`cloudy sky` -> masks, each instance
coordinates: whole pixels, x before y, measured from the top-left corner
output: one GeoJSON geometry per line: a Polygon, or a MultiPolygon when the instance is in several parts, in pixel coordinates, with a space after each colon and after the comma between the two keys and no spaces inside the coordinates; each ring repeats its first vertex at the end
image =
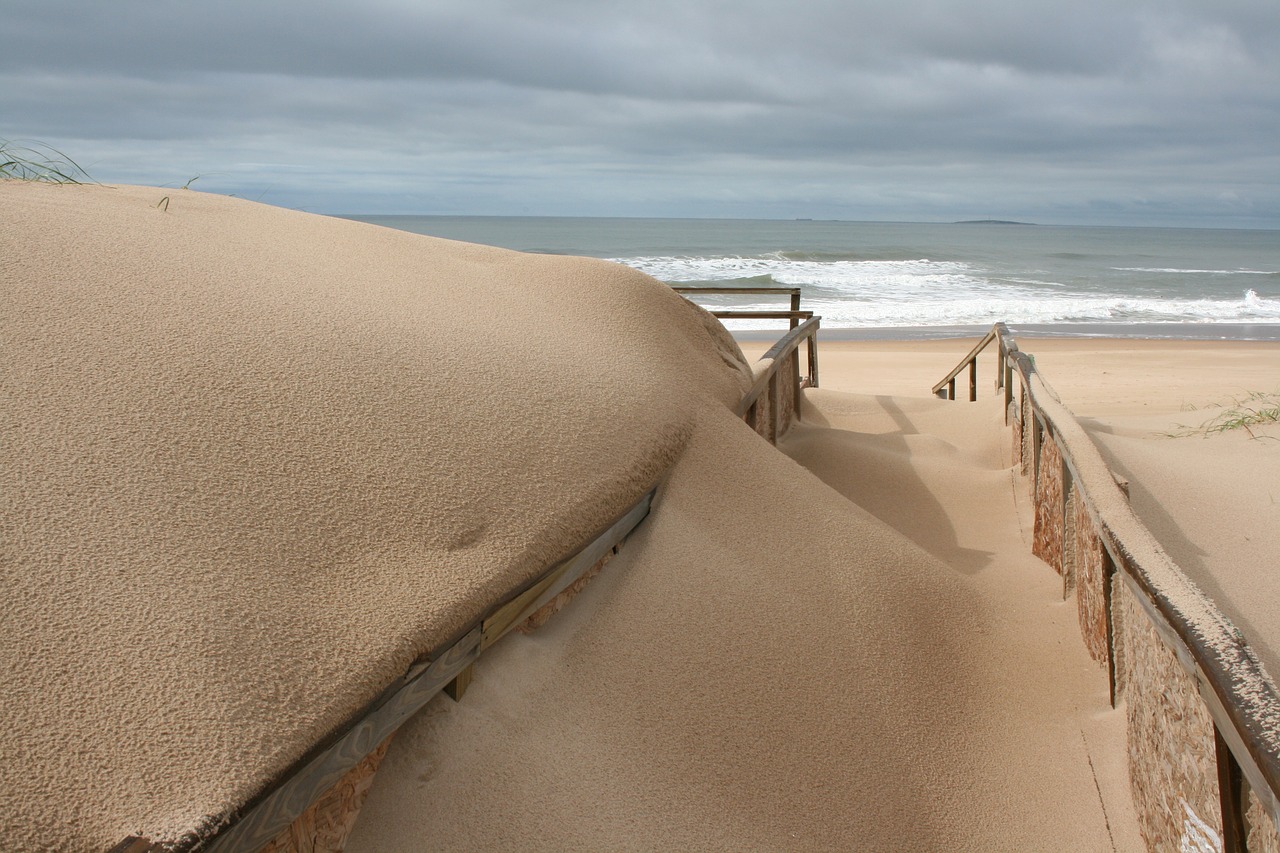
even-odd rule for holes
{"type": "Polygon", "coordinates": [[[696,216],[921,220],[1008,218],[1042,222],[1280,228],[1280,2],[1272,0],[681,0],[6,0],[0,39],[0,138],[44,141],[68,153],[101,182],[179,186],[199,175],[192,187],[326,213],[696,216]]]}

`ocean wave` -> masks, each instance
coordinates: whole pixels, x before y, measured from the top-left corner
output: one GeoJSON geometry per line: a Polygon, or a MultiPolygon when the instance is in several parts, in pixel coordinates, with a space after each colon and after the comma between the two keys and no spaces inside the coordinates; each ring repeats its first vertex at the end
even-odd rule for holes
{"type": "MultiPolygon", "coordinates": [[[[1013,324],[1250,323],[1280,323],[1280,300],[1263,298],[1251,289],[1242,298],[1234,300],[1135,298],[1131,297],[1041,296],[1034,298],[1007,296],[965,297],[946,300],[911,300],[891,299],[867,300],[814,298],[805,300],[803,307],[821,316],[823,325],[830,328],[974,325],[989,325],[999,320],[1013,324]]],[[[737,328],[767,328],[778,325],[777,321],[729,321],[737,328]]],[[[778,310],[778,302],[761,301],[736,306],[742,310],[778,310]]]]}
{"type": "Polygon", "coordinates": [[[1171,268],[1123,267],[1111,267],[1112,270],[1124,272],[1134,272],[1185,275],[1247,275],[1280,276],[1280,271],[1244,269],[1225,270],[1219,269],[1193,269],[1171,268]]]}
{"type": "MultiPolygon", "coordinates": [[[[1251,289],[1233,297],[1221,292],[1206,294],[1200,286],[1170,284],[1138,288],[1119,280],[1046,281],[1053,273],[1034,268],[1002,275],[964,262],[916,258],[904,260],[796,260],[775,254],[749,257],[661,256],[624,258],[620,261],[671,284],[755,287],[772,285],[802,288],[803,306],[821,315],[827,327],[978,325],[1001,320],[1012,323],[1280,323],[1280,300],[1251,289]]],[[[765,310],[783,308],[785,300],[746,295],[698,297],[707,307],[765,310]]]]}
{"type": "Polygon", "coordinates": [[[814,295],[835,294],[854,298],[891,292],[904,296],[942,295],[990,286],[980,273],[965,263],[924,259],[897,260],[825,261],[795,261],[776,256],[754,257],[633,257],[616,260],[668,283],[681,284],[692,282],[725,283],[768,276],[777,284],[785,286],[803,286],[814,295]]]}

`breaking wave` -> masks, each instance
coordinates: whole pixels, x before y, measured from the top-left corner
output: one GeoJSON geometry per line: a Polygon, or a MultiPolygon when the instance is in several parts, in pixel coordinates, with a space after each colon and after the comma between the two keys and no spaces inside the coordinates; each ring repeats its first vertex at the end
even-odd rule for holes
{"type": "MultiPolygon", "coordinates": [[[[1266,298],[1251,288],[1233,297],[1200,297],[1184,286],[1154,293],[1151,287],[1116,293],[1116,282],[1109,283],[1112,292],[1100,292],[1096,283],[1068,283],[1032,276],[1002,277],[961,261],[906,260],[798,259],[780,253],[758,257],[632,257],[618,260],[671,284],[755,287],[773,285],[802,287],[805,308],[823,316],[823,325],[834,328],[963,325],[985,325],[1001,320],[1014,324],[1249,323],[1280,323],[1280,298],[1266,298]]],[[[783,300],[744,295],[699,297],[699,302],[710,307],[732,307],[748,311],[784,308],[783,300]]],[[[1210,275],[1228,271],[1162,270],[1146,269],[1147,273],[1210,275]]],[[[767,327],[777,322],[733,321],[738,327],[767,327]]],[[[1236,274],[1274,275],[1265,271],[1235,270],[1236,274]]]]}

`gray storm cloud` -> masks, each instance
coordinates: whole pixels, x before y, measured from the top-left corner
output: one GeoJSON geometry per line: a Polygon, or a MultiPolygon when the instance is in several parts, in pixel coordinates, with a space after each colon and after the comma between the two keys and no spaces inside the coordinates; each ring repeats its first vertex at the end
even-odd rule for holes
{"type": "Polygon", "coordinates": [[[592,2],[488,2],[66,3],[10,2],[0,48],[0,136],[42,139],[75,155],[102,181],[169,183],[201,174],[201,188],[328,212],[508,213],[942,218],[992,214],[1045,220],[1280,227],[1280,57],[1280,6],[1272,2],[1083,2],[1051,5],[993,0],[916,0],[894,4],[709,2],[631,4],[592,2]]]}

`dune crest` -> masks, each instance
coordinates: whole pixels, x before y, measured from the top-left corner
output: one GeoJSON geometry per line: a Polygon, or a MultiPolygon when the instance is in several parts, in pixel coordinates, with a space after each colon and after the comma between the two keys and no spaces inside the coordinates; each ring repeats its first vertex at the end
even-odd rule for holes
{"type": "Polygon", "coordinates": [[[577,546],[659,480],[688,442],[699,408],[735,404],[750,376],[732,339],[700,311],[656,281],[623,267],[594,260],[530,255],[446,241],[195,192],[142,187],[50,186],[0,180],[3,414],[0,489],[4,550],[0,579],[10,598],[0,637],[9,674],[0,690],[7,712],[0,783],[1,847],[103,850],[131,833],[169,839],[240,804],[404,671],[412,660],[577,546]]]}

